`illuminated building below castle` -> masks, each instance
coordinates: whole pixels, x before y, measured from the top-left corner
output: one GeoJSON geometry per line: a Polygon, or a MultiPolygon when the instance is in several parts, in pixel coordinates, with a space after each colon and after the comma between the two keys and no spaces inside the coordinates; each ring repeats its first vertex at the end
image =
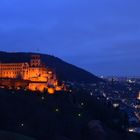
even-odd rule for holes
{"type": "Polygon", "coordinates": [[[18,63],[0,63],[0,76],[1,82],[0,80],[0,85],[18,88],[19,87],[23,87],[33,91],[39,91],[43,92],[43,91],[47,90],[51,92],[52,95],[54,89],[55,90],[61,90],[61,88],[62,87],[58,86],[58,81],[56,77],[56,75],[53,70],[48,68],[41,62],[40,55],[32,55],[31,58],[30,62],[18,63]]]}

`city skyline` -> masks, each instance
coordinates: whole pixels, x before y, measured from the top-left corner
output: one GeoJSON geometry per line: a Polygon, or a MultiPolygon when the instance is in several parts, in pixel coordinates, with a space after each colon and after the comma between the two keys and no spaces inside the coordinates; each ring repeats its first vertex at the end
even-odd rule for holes
{"type": "Polygon", "coordinates": [[[135,76],[140,75],[139,68],[140,70],[140,64],[137,62],[140,58],[139,54],[140,48],[140,44],[139,40],[140,34],[140,25],[139,12],[140,14],[139,6],[140,2],[136,0],[129,0],[125,1],[119,0],[116,1],[112,0],[95,0],[94,2],[91,0],[70,0],[72,1],[58,0],[48,1],[42,0],[41,2],[30,0],[29,1],[25,0],[23,1],[13,0],[0,1],[0,18],[1,22],[0,27],[0,51],[9,51],[36,52],[50,54],[58,57],[70,63],[83,68],[97,75],[112,75],[131,76],[135,76]]]}

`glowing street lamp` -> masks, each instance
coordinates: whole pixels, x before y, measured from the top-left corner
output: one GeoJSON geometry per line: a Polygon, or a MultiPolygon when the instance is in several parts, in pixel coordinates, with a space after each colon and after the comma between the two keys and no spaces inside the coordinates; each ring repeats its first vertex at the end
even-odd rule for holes
{"type": "Polygon", "coordinates": [[[22,123],[21,126],[22,127],[25,125],[22,123]]]}
{"type": "Polygon", "coordinates": [[[59,112],[59,109],[57,108],[54,110],[57,112],[59,112]]]}
{"type": "Polygon", "coordinates": [[[42,96],[41,99],[44,100],[46,98],[42,96]]]}
{"type": "Polygon", "coordinates": [[[82,116],[80,112],[78,115],[78,117],[81,117],[82,116]]]}

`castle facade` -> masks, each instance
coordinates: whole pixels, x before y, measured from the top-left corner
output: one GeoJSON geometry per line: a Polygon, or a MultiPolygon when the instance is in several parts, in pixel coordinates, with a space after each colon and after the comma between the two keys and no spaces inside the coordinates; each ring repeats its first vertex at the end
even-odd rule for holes
{"type": "MultiPolygon", "coordinates": [[[[1,81],[5,81],[7,79],[17,79],[17,82],[19,78],[19,80],[28,81],[28,86],[25,88],[27,88],[34,91],[37,90],[42,91],[51,87],[58,89],[58,84],[56,76],[53,70],[47,68],[41,61],[40,55],[32,55],[31,58],[30,62],[18,63],[0,63],[0,79],[4,79],[1,81]]],[[[1,82],[0,84],[2,85],[3,83],[1,82]]]]}

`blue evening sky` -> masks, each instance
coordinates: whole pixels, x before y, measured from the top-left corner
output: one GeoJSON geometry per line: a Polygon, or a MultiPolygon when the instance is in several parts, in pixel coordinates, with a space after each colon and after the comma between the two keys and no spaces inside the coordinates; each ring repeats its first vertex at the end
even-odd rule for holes
{"type": "Polygon", "coordinates": [[[129,75],[131,76],[136,75],[140,75],[140,5],[140,0],[0,0],[0,51],[14,51],[39,52],[54,55],[66,61],[75,65],[83,68],[97,75],[129,75]]]}

